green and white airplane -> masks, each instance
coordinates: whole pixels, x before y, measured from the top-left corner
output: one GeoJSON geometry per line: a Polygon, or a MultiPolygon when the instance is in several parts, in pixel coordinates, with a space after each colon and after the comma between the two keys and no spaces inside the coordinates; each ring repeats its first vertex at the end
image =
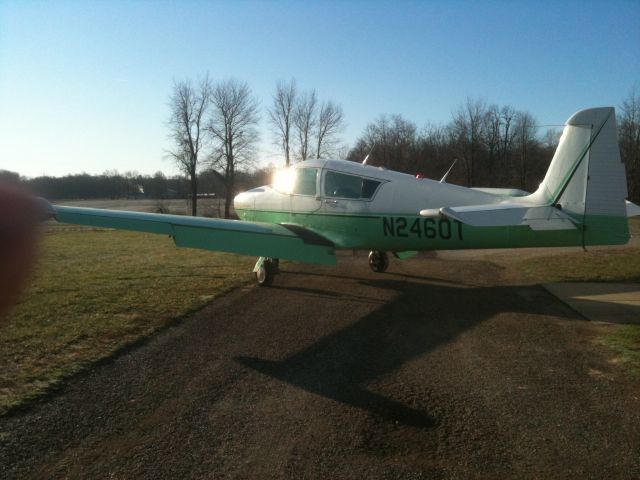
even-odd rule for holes
{"type": "Polygon", "coordinates": [[[370,249],[369,264],[375,272],[384,272],[388,265],[388,253],[404,258],[422,250],[621,245],[629,241],[628,217],[640,214],[640,207],[628,202],[625,171],[619,155],[614,107],[580,110],[568,120],[546,176],[534,193],[511,189],[470,188],[412,176],[378,167],[342,160],[313,160],[300,163],[275,175],[273,184],[253,189],[235,196],[234,207],[241,220],[228,220],[51,205],[51,214],[60,222],[170,235],[178,246],[229,252],[260,257],[254,269],[259,285],[270,285],[276,273],[279,259],[321,264],[336,264],[335,249],[370,249]]]}

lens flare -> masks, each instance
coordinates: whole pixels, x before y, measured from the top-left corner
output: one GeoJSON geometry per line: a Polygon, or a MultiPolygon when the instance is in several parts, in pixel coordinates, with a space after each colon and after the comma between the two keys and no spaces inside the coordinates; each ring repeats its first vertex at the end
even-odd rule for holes
{"type": "Polygon", "coordinates": [[[273,187],[280,192],[289,194],[292,193],[295,184],[296,178],[296,172],[294,168],[287,168],[289,169],[278,170],[274,176],[273,187]]]}

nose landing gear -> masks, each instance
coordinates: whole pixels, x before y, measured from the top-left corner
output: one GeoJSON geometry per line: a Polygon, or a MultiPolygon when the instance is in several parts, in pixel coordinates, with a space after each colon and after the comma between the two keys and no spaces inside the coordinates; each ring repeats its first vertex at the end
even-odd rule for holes
{"type": "Polygon", "coordinates": [[[388,255],[384,252],[375,250],[369,253],[368,260],[369,265],[372,271],[379,273],[385,272],[387,270],[389,263],[388,255]]]}

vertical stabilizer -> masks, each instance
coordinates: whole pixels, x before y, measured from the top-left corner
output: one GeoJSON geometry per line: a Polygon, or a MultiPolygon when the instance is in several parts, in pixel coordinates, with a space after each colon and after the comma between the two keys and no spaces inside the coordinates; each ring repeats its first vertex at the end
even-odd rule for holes
{"type": "Polygon", "coordinates": [[[626,215],[626,203],[627,191],[625,170],[619,156],[615,111],[613,107],[585,109],[574,114],[567,122],[548,171],[540,187],[530,198],[535,201],[552,205],[570,215],[583,226],[583,241],[585,245],[596,244],[612,244],[627,243],[629,236],[626,215]]]}

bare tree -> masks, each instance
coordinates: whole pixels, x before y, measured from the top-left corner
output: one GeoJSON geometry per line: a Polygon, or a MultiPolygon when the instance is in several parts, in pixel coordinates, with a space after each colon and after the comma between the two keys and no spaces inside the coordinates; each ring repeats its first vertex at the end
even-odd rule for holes
{"type": "Polygon", "coordinates": [[[247,84],[233,79],[216,84],[212,91],[210,116],[208,120],[207,127],[211,133],[215,148],[212,157],[212,165],[225,185],[225,218],[230,218],[230,208],[234,195],[236,170],[238,166],[249,164],[253,160],[254,148],[258,138],[258,132],[256,126],[259,119],[258,110],[258,103],[247,84]]]}
{"type": "Polygon", "coordinates": [[[310,150],[310,145],[312,134],[317,122],[316,114],[317,102],[317,98],[315,90],[313,90],[300,96],[295,106],[293,120],[293,125],[298,147],[298,156],[302,162],[309,158],[310,150]]]}
{"type": "Polygon", "coordinates": [[[496,105],[490,105],[487,109],[484,119],[484,142],[488,151],[488,163],[490,168],[494,168],[496,155],[498,153],[500,144],[501,123],[500,108],[496,105]]]}
{"type": "Polygon", "coordinates": [[[502,136],[501,145],[501,161],[504,163],[506,159],[507,153],[511,148],[514,134],[512,128],[514,119],[516,115],[516,111],[512,107],[507,105],[501,108],[500,112],[502,129],[501,138],[502,136]]]}
{"type": "Polygon", "coordinates": [[[452,130],[456,139],[458,155],[462,160],[467,173],[467,186],[472,187],[475,183],[476,163],[481,145],[486,109],[485,102],[479,99],[475,100],[467,98],[466,103],[454,113],[453,120],[452,130]]]}
{"type": "Polygon", "coordinates": [[[364,135],[358,142],[356,149],[350,157],[357,161],[362,161],[366,154],[371,153],[370,163],[374,163],[379,166],[403,171],[415,169],[417,165],[415,160],[417,148],[418,148],[415,124],[405,119],[400,115],[382,115],[374,122],[366,126],[364,135]]]}
{"type": "Polygon", "coordinates": [[[415,170],[416,167],[414,155],[416,148],[416,133],[417,129],[414,123],[405,119],[400,115],[393,115],[390,133],[391,141],[392,155],[397,169],[404,171],[408,171],[415,170]]]}
{"type": "Polygon", "coordinates": [[[619,107],[618,122],[620,153],[627,172],[629,197],[633,202],[640,203],[640,92],[638,86],[635,86],[619,107]]]}
{"type": "MultiPolygon", "coordinates": [[[[441,177],[453,162],[454,157],[449,151],[449,142],[448,129],[444,126],[431,123],[427,123],[420,134],[417,135],[416,142],[418,148],[417,157],[421,173],[441,177]]],[[[450,180],[456,176],[457,172],[455,169],[449,177],[450,180]]]]}
{"type": "Polygon", "coordinates": [[[548,128],[545,132],[542,138],[543,146],[553,151],[555,151],[559,143],[559,141],[562,131],[555,128],[548,128]]]}
{"type": "Polygon", "coordinates": [[[277,142],[281,147],[285,157],[286,166],[290,166],[291,130],[293,121],[297,91],[296,82],[293,78],[287,83],[280,81],[277,83],[272,106],[268,111],[268,116],[276,134],[277,142]]]}
{"type": "Polygon", "coordinates": [[[516,119],[516,123],[514,127],[515,131],[515,140],[519,151],[520,161],[520,188],[526,190],[528,186],[527,182],[530,166],[531,168],[529,155],[531,150],[536,142],[536,122],[532,115],[527,112],[518,112],[516,119]]]}
{"type": "Polygon", "coordinates": [[[342,107],[330,101],[326,101],[321,104],[318,120],[316,127],[316,133],[315,137],[316,143],[316,158],[320,158],[331,153],[331,149],[338,143],[337,134],[340,133],[344,125],[344,117],[342,107]]]}
{"type": "Polygon", "coordinates": [[[179,168],[189,179],[191,191],[191,213],[194,217],[197,213],[197,199],[198,185],[197,174],[201,153],[206,144],[205,125],[205,116],[209,103],[212,89],[210,79],[206,75],[195,88],[190,80],[174,81],[170,102],[171,115],[169,121],[170,135],[175,145],[174,149],[168,151],[168,155],[175,161],[179,168]]]}
{"type": "Polygon", "coordinates": [[[348,158],[354,161],[361,162],[369,154],[369,164],[374,164],[388,168],[393,168],[390,161],[391,124],[388,115],[381,115],[378,119],[367,124],[362,136],[356,141],[356,145],[348,154],[348,158]]]}

